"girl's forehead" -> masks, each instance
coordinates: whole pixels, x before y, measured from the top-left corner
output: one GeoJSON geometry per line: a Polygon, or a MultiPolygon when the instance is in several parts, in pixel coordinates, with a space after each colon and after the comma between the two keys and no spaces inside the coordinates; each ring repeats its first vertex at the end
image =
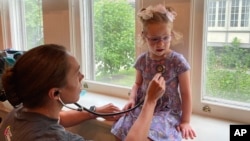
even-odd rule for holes
{"type": "Polygon", "coordinates": [[[148,24],[145,29],[147,34],[149,34],[153,36],[164,35],[168,34],[167,35],[171,34],[172,29],[170,25],[166,23],[150,23],[152,24],[148,24]]]}

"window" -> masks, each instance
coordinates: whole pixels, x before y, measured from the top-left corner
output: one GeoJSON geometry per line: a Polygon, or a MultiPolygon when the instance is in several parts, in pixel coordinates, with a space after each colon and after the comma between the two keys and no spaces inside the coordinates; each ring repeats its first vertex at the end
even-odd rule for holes
{"type": "Polygon", "coordinates": [[[210,0],[212,1],[208,1],[208,12],[209,10],[207,17],[208,15],[208,26],[209,28],[214,30],[217,29],[224,29],[219,27],[230,28],[232,30],[244,28],[249,26],[249,5],[250,1],[248,0],[210,0]],[[229,21],[229,24],[226,22],[229,21]],[[233,27],[235,27],[236,28],[231,28],[233,27]]]}
{"type": "MultiPolygon", "coordinates": [[[[22,0],[18,1],[14,0],[10,0],[8,1],[4,1],[1,3],[5,3],[6,6],[8,6],[7,10],[9,10],[9,14],[5,17],[3,17],[5,21],[5,22],[9,20],[11,33],[11,38],[6,40],[12,40],[10,45],[6,45],[5,49],[6,48],[10,48],[18,50],[27,50],[35,46],[39,45],[43,43],[43,25],[42,4],[42,0],[22,0]],[[10,18],[6,17],[10,15],[10,18]]],[[[9,27],[9,25],[4,25],[6,31],[9,27]]]]}
{"type": "Polygon", "coordinates": [[[231,12],[231,19],[230,26],[233,27],[237,27],[238,26],[239,12],[239,1],[238,0],[234,0],[232,1],[231,12]]]}
{"type": "Polygon", "coordinates": [[[249,9],[250,1],[248,0],[232,0],[231,7],[231,15],[230,26],[233,27],[249,27],[249,9]]]}
{"type": "MultiPolygon", "coordinates": [[[[250,108],[250,93],[249,89],[250,81],[250,77],[249,73],[250,69],[250,39],[249,41],[250,33],[250,25],[248,24],[243,28],[240,28],[239,22],[241,23],[243,15],[242,9],[249,9],[249,5],[243,0],[206,0],[202,1],[195,1],[194,3],[198,5],[204,5],[204,11],[198,11],[203,13],[203,17],[196,19],[195,25],[193,30],[194,34],[192,50],[193,54],[193,66],[192,75],[193,83],[192,83],[195,94],[200,96],[194,98],[195,104],[194,111],[204,114],[243,122],[249,122],[250,113],[248,112],[250,108]],[[226,13],[225,11],[230,10],[230,16],[224,16],[230,18],[230,22],[227,28],[216,30],[210,27],[210,17],[211,13],[210,9],[213,9],[214,5],[210,3],[216,3],[217,8],[215,17],[218,17],[218,23],[220,23],[219,17],[224,17],[222,13],[226,13]],[[199,24],[203,23],[203,29],[199,24]],[[204,38],[200,38],[201,35],[204,38]],[[241,4],[245,3],[244,6],[241,4]]],[[[245,18],[245,22],[249,23],[249,18],[245,18]]],[[[195,14],[191,16],[197,16],[195,14]]]]}
{"type": "Polygon", "coordinates": [[[209,2],[209,7],[208,22],[208,26],[213,27],[215,26],[215,22],[216,18],[215,20],[216,16],[215,18],[216,14],[216,1],[213,1],[209,2]]]}
{"type": "Polygon", "coordinates": [[[208,11],[209,11],[208,14],[208,26],[211,27],[225,27],[226,9],[226,1],[224,0],[220,0],[222,1],[209,1],[208,6],[209,4],[208,11]]]}
{"type": "Polygon", "coordinates": [[[225,23],[226,13],[226,1],[219,1],[218,16],[218,27],[225,27],[225,23]]]}
{"type": "Polygon", "coordinates": [[[42,5],[42,0],[24,0],[25,8],[24,9],[24,15],[23,15],[25,18],[24,25],[26,30],[25,31],[27,39],[26,38],[27,49],[31,49],[33,47],[44,43],[43,28],[43,24],[42,5]]]}
{"type": "Polygon", "coordinates": [[[126,97],[129,90],[128,89],[134,84],[134,75],[135,71],[133,65],[136,57],[135,46],[135,0],[118,0],[110,2],[110,0],[81,0],[77,1],[73,0],[22,0],[18,1],[14,0],[3,0],[6,4],[8,12],[10,13],[5,19],[10,25],[11,35],[8,39],[11,45],[6,47],[18,50],[27,50],[38,45],[45,43],[57,43],[69,47],[70,51],[77,57],[82,66],[89,89],[93,88],[91,82],[101,86],[99,87],[95,87],[102,93],[106,93],[101,90],[108,90],[109,85],[112,89],[112,91],[117,88],[118,89],[117,94],[124,93],[126,97]],[[99,88],[104,85],[106,88],[99,88]],[[125,91],[120,92],[121,89],[125,91]]]}
{"type": "Polygon", "coordinates": [[[87,62],[84,67],[93,70],[91,71],[86,70],[86,79],[88,80],[106,84],[107,85],[116,85],[121,86],[130,87],[134,84],[135,71],[133,67],[134,62],[136,57],[135,46],[135,1],[121,0],[112,1],[108,0],[89,0],[82,2],[81,7],[83,13],[81,17],[83,19],[81,24],[83,25],[82,42],[86,48],[83,52],[87,56],[87,62]]]}
{"type": "Polygon", "coordinates": [[[241,17],[241,22],[240,26],[242,27],[246,27],[249,26],[249,21],[250,11],[249,4],[250,6],[250,1],[248,0],[243,0],[242,3],[242,7],[241,14],[242,12],[241,17]]]}

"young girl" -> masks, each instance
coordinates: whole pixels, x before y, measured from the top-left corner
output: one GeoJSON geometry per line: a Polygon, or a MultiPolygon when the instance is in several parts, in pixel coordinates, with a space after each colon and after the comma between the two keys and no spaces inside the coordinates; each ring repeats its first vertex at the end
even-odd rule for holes
{"type": "MultiPolygon", "coordinates": [[[[142,38],[148,47],[148,52],[142,54],[138,57],[134,67],[136,70],[136,77],[135,84],[133,85],[128,103],[125,105],[124,110],[134,107],[137,104],[144,99],[149,82],[157,72],[161,72],[166,82],[166,89],[164,94],[157,102],[153,118],[151,122],[150,130],[148,133],[148,141],[181,141],[183,137],[186,139],[190,138],[192,139],[196,136],[194,130],[190,127],[191,105],[191,96],[189,72],[190,67],[188,63],[182,55],[170,49],[170,42],[174,40],[177,36],[173,30],[173,22],[177,13],[170,7],[166,7],[162,5],[158,5],[154,7],[150,6],[141,10],[138,15],[142,24],[142,38]]],[[[113,126],[111,132],[120,140],[124,140],[129,130],[138,116],[141,110],[140,106],[133,111],[120,118],[113,126]]]]}

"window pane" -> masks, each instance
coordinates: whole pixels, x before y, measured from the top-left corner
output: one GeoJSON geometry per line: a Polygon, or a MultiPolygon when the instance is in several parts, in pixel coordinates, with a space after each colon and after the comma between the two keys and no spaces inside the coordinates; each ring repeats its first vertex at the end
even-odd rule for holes
{"type": "Polygon", "coordinates": [[[224,27],[225,25],[225,21],[226,7],[226,1],[224,0],[220,1],[219,2],[219,7],[218,12],[219,10],[218,15],[218,27],[224,27]]]}
{"type": "Polygon", "coordinates": [[[109,0],[94,0],[94,40],[95,68],[94,79],[97,81],[113,84],[121,85],[126,86],[131,86],[134,82],[134,70],[133,66],[135,59],[135,12],[134,1],[120,0],[111,1],[109,0]]]}
{"type": "MultiPolygon", "coordinates": [[[[238,16],[239,8],[242,8],[246,6],[239,7],[238,3],[242,0],[227,0],[228,3],[232,2],[232,8],[231,13],[231,25],[223,30],[219,32],[210,32],[207,27],[208,32],[205,34],[211,34],[218,38],[209,39],[206,44],[205,53],[206,57],[205,58],[204,85],[205,83],[204,90],[203,99],[210,100],[215,100],[221,103],[231,103],[232,105],[245,106],[250,107],[250,91],[249,87],[250,83],[250,44],[249,40],[250,34],[247,30],[232,31],[231,29],[232,25],[237,27],[238,20],[238,16]]],[[[229,15],[225,17],[230,17],[229,15]]],[[[249,18],[247,21],[249,22],[249,18]]],[[[249,10],[249,4],[248,7],[249,10]]],[[[206,20],[209,21],[209,19],[206,20]]]]}
{"type": "Polygon", "coordinates": [[[231,13],[231,25],[230,23],[231,27],[237,27],[238,26],[238,22],[239,8],[239,0],[232,0],[231,13]]]}
{"type": "Polygon", "coordinates": [[[43,33],[43,21],[42,16],[43,18],[42,11],[42,0],[25,0],[25,25],[27,40],[27,48],[25,49],[29,49],[38,45],[43,44],[44,40],[43,33]]]}
{"type": "Polygon", "coordinates": [[[216,2],[214,1],[209,1],[209,7],[207,8],[209,8],[208,12],[209,10],[208,15],[208,26],[210,27],[214,27],[215,26],[215,22],[216,8],[216,2]]]}
{"type": "Polygon", "coordinates": [[[241,27],[247,27],[249,24],[249,13],[250,15],[249,11],[250,13],[249,9],[250,5],[249,7],[250,3],[250,1],[248,0],[243,0],[242,3],[241,18],[241,27]]]}

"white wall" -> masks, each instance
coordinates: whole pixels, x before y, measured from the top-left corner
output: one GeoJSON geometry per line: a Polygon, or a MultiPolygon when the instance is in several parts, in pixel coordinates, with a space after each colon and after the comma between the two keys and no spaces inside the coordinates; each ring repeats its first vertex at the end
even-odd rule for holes
{"type": "Polygon", "coordinates": [[[68,0],[43,0],[43,12],[44,36],[44,42],[47,43],[54,43],[62,45],[66,47],[70,47],[70,38],[69,19],[69,15],[68,0]]]}
{"type": "Polygon", "coordinates": [[[2,31],[3,33],[2,28],[2,21],[0,17],[0,49],[3,49],[3,36],[2,31]]]}

